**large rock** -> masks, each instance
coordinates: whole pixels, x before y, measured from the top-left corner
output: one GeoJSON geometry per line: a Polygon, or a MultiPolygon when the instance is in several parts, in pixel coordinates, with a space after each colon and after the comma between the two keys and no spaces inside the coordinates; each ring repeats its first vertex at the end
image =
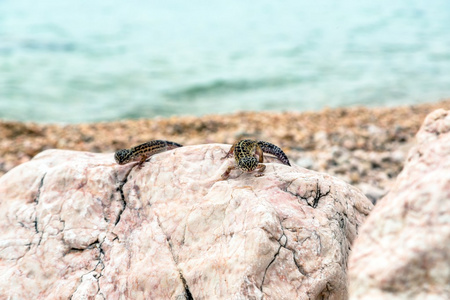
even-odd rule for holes
{"type": "Polygon", "coordinates": [[[428,116],[417,135],[417,144],[410,152],[404,169],[398,178],[392,191],[379,202],[364,225],[352,251],[349,270],[351,299],[450,299],[450,111],[438,110],[428,116]]]}
{"type": "Polygon", "coordinates": [[[213,144],[185,147],[156,155],[139,170],[133,163],[123,166],[116,165],[111,154],[48,150],[5,174],[0,181],[0,295],[14,299],[50,298],[73,299],[241,299],[344,299],[347,295],[346,269],[350,246],[372,205],[362,193],[342,181],[324,174],[276,163],[268,163],[263,177],[234,170],[226,182],[219,178],[233,159],[221,160],[230,146],[213,144]]]}

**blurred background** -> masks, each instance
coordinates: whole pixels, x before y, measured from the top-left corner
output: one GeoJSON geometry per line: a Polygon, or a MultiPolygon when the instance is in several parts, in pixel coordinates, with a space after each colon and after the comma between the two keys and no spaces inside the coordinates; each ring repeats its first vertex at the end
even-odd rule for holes
{"type": "Polygon", "coordinates": [[[301,111],[343,106],[388,106],[436,101],[450,97],[450,0],[422,1],[335,1],[315,0],[254,1],[176,0],[156,1],[42,0],[37,2],[24,0],[0,0],[0,118],[8,120],[73,123],[179,115],[198,115],[234,112],[244,110],[301,111]]]}

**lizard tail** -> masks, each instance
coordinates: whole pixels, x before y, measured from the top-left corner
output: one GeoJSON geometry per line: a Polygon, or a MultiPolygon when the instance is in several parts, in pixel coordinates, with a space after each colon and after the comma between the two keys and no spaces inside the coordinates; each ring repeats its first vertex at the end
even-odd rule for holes
{"type": "Polygon", "coordinates": [[[257,141],[258,145],[260,146],[263,151],[263,152],[271,154],[277,157],[282,163],[286,165],[291,166],[291,165],[288,158],[284,152],[283,153],[282,149],[275,145],[267,142],[261,141],[257,141]]]}

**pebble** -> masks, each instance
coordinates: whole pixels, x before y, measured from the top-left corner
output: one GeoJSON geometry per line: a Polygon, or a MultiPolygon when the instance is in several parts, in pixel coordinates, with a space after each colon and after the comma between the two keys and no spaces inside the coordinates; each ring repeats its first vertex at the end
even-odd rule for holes
{"type": "Polygon", "coordinates": [[[304,157],[295,161],[296,164],[304,168],[311,169],[314,165],[314,160],[312,158],[308,157],[304,157]]]}

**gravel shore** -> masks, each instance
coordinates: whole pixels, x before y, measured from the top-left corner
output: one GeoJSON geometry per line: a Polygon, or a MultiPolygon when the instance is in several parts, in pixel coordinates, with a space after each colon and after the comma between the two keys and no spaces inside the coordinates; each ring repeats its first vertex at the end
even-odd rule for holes
{"type": "Polygon", "coordinates": [[[188,145],[211,143],[233,143],[238,139],[247,138],[267,141],[282,147],[292,162],[310,169],[332,174],[358,187],[374,202],[386,193],[402,168],[408,151],[413,144],[415,135],[427,114],[438,108],[450,109],[450,100],[440,102],[398,107],[368,108],[363,107],[328,109],[317,112],[246,112],[224,115],[211,115],[199,117],[188,116],[68,125],[27,123],[6,121],[0,121],[0,176],[21,163],[25,162],[41,151],[52,148],[96,152],[114,152],[119,149],[126,148],[154,139],[165,139],[188,145]]]}

